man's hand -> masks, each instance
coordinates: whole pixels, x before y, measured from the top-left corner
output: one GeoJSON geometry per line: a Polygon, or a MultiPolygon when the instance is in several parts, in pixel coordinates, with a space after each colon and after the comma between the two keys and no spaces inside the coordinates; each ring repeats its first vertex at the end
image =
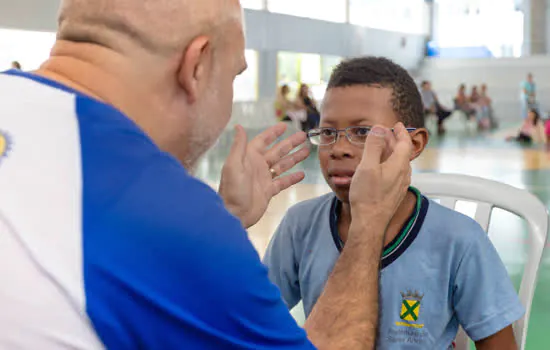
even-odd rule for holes
{"type": "Polygon", "coordinates": [[[388,224],[405,196],[411,181],[412,170],[410,164],[413,148],[410,135],[402,123],[398,123],[394,129],[394,133],[383,127],[374,127],[367,138],[363,158],[356,170],[350,189],[350,201],[352,213],[352,220],[360,219],[366,215],[377,220],[386,220],[388,224]]]}
{"type": "Polygon", "coordinates": [[[294,149],[303,144],[307,139],[305,133],[301,132],[293,135],[269,148],[272,143],[286,131],[286,125],[281,123],[266,130],[248,143],[246,134],[242,126],[237,126],[235,139],[229,156],[223,168],[219,192],[228,210],[240,219],[245,228],[249,228],[258,222],[265,212],[271,199],[282,191],[303,180],[305,176],[303,172],[298,172],[281,177],[277,177],[286,172],[307,158],[309,154],[309,149],[305,147],[294,153],[290,154],[294,149]]]}

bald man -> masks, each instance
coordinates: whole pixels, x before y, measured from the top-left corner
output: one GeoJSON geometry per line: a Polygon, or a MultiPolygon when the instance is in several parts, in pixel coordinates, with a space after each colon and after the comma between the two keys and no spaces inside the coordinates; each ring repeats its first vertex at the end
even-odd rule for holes
{"type": "Polygon", "coordinates": [[[278,124],[249,142],[242,127],[237,127],[234,145],[224,167],[219,194],[192,176],[197,161],[214,143],[227,124],[231,111],[233,78],[246,68],[241,8],[237,0],[63,0],[57,40],[50,57],[37,72],[9,71],[0,75],[0,349],[252,349],[373,349],[378,317],[378,281],[380,258],[387,224],[406,193],[410,180],[409,158],[412,146],[407,132],[400,123],[393,132],[380,127],[374,128],[366,144],[367,152],[354,177],[350,197],[353,219],[346,246],[304,330],[294,322],[244,231],[259,221],[273,196],[303,179],[303,172],[281,176],[309,155],[306,148],[290,152],[306,141],[303,132],[269,147],[286,130],[278,124]]]}

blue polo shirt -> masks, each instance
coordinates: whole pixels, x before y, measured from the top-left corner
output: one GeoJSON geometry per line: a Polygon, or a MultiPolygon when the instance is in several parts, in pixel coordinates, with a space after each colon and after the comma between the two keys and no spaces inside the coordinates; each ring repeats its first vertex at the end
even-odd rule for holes
{"type": "MultiPolygon", "coordinates": [[[[422,196],[416,189],[412,188],[417,200],[415,208],[399,234],[384,249],[381,263],[380,296],[380,317],[378,349],[450,349],[460,324],[471,338],[475,341],[487,338],[508,326],[523,316],[524,310],[505,268],[488,236],[475,221],[455,211],[450,210],[422,196]]],[[[333,193],[298,204],[289,210],[270,243],[264,261],[268,267],[271,280],[279,286],[286,304],[291,309],[302,299],[306,316],[310,313],[322,292],[342,249],[337,225],[340,203],[333,193]]]]}

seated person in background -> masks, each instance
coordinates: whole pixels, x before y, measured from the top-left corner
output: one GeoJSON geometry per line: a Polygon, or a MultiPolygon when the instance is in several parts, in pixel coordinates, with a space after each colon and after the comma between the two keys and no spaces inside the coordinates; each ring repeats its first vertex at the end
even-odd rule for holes
{"type": "Polygon", "coordinates": [[[482,83],[481,87],[481,91],[480,96],[479,103],[481,110],[482,117],[487,117],[489,121],[490,128],[494,129],[498,127],[498,123],[494,115],[491,98],[488,96],[487,89],[487,85],[482,83]]]}
{"type": "MultiPolygon", "coordinates": [[[[486,232],[472,219],[429,200],[412,187],[388,226],[384,253],[381,261],[379,338],[377,349],[450,349],[461,325],[480,349],[516,349],[512,323],[522,317],[524,311],[506,270],[486,232]]],[[[414,147],[411,161],[421,154],[428,141],[428,133],[424,127],[422,100],[415,83],[406,70],[386,58],[367,57],[345,61],[337,66],[330,79],[322,107],[321,128],[309,132],[310,141],[319,146],[318,154],[322,171],[333,192],[329,194],[296,205],[287,212],[270,243],[264,259],[270,278],[280,289],[288,308],[292,308],[302,299],[307,317],[316,303],[347,239],[351,221],[349,191],[354,172],[361,160],[366,136],[373,125],[390,126],[401,120],[410,131],[414,147]]]]}
{"type": "Polygon", "coordinates": [[[13,61],[11,64],[11,69],[22,70],[22,68],[21,64],[17,61],[13,61]]]}
{"type": "Polygon", "coordinates": [[[278,91],[275,103],[275,107],[276,115],[278,121],[292,121],[289,115],[289,111],[290,112],[297,109],[297,106],[287,97],[290,91],[289,86],[285,84],[280,87],[278,91]]]}
{"type": "Polygon", "coordinates": [[[454,105],[455,109],[460,111],[464,113],[469,120],[473,118],[476,114],[476,110],[472,106],[469,99],[466,95],[466,86],[463,84],[461,84],[455,97],[454,101],[454,105]]]}
{"type": "Polygon", "coordinates": [[[443,124],[445,119],[449,117],[452,113],[448,109],[444,107],[440,104],[436,94],[432,89],[431,83],[428,81],[423,81],[421,85],[421,96],[423,104],[424,112],[424,118],[430,114],[435,114],[438,119],[438,133],[442,135],[445,131],[443,124]]]}
{"type": "Polygon", "coordinates": [[[472,105],[474,105],[478,104],[480,99],[480,95],[478,89],[478,88],[475,84],[472,88],[469,100],[472,105]]]}
{"type": "Polygon", "coordinates": [[[311,93],[308,85],[301,83],[295,103],[299,109],[305,109],[307,113],[307,120],[303,124],[303,131],[307,131],[318,126],[319,124],[320,115],[315,100],[311,97],[311,93]]]}
{"type": "Polygon", "coordinates": [[[537,140],[539,137],[539,127],[540,115],[536,109],[533,108],[528,111],[527,117],[524,121],[521,127],[517,136],[511,136],[506,139],[509,141],[515,141],[523,143],[530,144],[537,140]]]}
{"type": "Polygon", "coordinates": [[[478,87],[474,85],[472,88],[471,93],[469,99],[470,105],[475,111],[479,130],[490,129],[490,121],[488,113],[488,108],[484,106],[482,97],[478,90],[478,87]]]}

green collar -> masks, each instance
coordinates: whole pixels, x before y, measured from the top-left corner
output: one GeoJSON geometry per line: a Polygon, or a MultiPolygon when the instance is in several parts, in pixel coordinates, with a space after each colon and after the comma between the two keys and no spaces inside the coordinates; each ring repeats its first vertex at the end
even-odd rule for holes
{"type": "MultiPolygon", "coordinates": [[[[412,243],[418,234],[428,210],[429,202],[425,197],[423,197],[419,190],[410,186],[409,191],[413,192],[416,196],[417,201],[413,212],[398,235],[384,248],[382,255],[382,269],[398,258],[412,243]]],[[[331,208],[330,217],[330,227],[332,236],[338,250],[340,251],[344,248],[344,244],[340,237],[338,230],[338,222],[341,209],[341,202],[335,197],[331,208]]]]}

